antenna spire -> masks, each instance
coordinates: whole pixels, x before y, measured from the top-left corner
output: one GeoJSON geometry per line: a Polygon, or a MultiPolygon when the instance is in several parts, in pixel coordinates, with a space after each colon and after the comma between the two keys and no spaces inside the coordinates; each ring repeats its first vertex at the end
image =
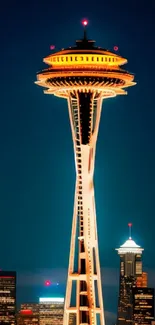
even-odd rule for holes
{"type": "Polygon", "coordinates": [[[87,40],[86,27],[88,25],[88,21],[89,20],[85,19],[82,21],[82,25],[84,26],[84,40],[87,40]]]}
{"type": "Polygon", "coordinates": [[[129,231],[129,239],[132,239],[131,234],[132,227],[132,223],[128,223],[129,231]]]}

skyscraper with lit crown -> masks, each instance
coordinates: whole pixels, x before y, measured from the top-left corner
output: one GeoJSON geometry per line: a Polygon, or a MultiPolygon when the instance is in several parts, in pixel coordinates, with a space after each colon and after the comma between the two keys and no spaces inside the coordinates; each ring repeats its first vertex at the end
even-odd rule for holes
{"type": "MultiPolygon", "coordinates": [[[[73,312],[76,317],[76,324],[91,325],[99,324],[104,325],[104,317],[102,291],[99,259],[94,192],[93,180],[95,159],[96,144],[99,126],[102,104],[105,99],[126,94],[125,88],[129,87],[134,85],[134,76],[119,67],[127,62],[126,59],[108,50],[95,46],[95,42],[87,39],[85,27],[88,21],[83,21],[84,29],[84,36],[82,40],[76,41],[76,45],[51,54],[44,59],[44,62],[50,66],[37,74],[37,84],[45,88],[45,93],[67,98],[74,148],[76,175],[75,196],[69,261],[68,276],[65,302],[64,313],[64,325],[68,325],[70,316],[73,312]],[[70,302],[72,296],[74,305],[70,302]]],[[[63,139],[60,139],[60,145],[63,145],[63,139]]]]}
{"type": "MultiPolygon", "coordinates": [[[[117,250],[120,257],[120,274],[119,291],[118,308],[117,325],[133,324],[133,297],[132,293],[133,287],[137,287],[137,279],[141,279],[140,286],[143,285],[142,279],[143,281],[142,260],[142,256],[143,248],[136,244],[131,237],[131,224],[129,224],[130,235],[128,240],[121,246],[117,250]]],[[[143,282],[146,284],[146,281],[143,282]]]]}

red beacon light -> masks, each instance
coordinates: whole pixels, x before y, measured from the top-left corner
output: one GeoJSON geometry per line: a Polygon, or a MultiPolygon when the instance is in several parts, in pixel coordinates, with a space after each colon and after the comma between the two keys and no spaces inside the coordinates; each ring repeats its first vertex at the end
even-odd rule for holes
{"type": "Polygon", "coordinates": [[[32,315],[33,314],[32,310],[28,309],[23,309],[25,310],[21,310],[20,313],[23,315],[32,315]]]}
{"type": "Polygon", "coordinates": [[[131,239],[131,233],[132,223],[128,223],[129,231],[129,239],[131,239]]]}
{"type": "Polygon", "coordinates": [[[118,46],[114,46],[114,51],[118,51],[118,46]]]}
{"type": "Polygon", "coordinates": [[[51,285],[51,281],[50,280],[46,280],[45,282],[45,286],[50,286],[51,285]]]}
{"type": "Polygon", "coordinates": [[[82,20],[82,24],[83,26],[87,26],[88,25],[88,21],[89,20],[86,19],[82,20]]]}
{"type": "Polygon", "coordinates": [[[53,50],[55,49],[55,45],[50,45],[50,49],[53,50]]]}

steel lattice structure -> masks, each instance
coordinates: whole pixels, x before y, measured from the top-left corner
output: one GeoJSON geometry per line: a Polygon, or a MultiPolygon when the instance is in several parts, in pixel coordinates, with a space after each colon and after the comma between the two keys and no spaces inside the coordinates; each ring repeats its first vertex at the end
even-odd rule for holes
{"type": "Polygon", "coordinates": [[[69,325],[69,315],[75,312],[76,318],[76,325],[96,325],[99,321],[100,325],[104,325],[104,316],[102,292],[98,245],[94,191],[93,181],[96,145],[102,105],[103,99],[109,98],[121,94],[126,94],[125,88],[134,85],[134,76],[119,67],[128,61],[127,60],[107,50],[101,48],[95,47],[94,41],[88,40],[84,31],[84,38],[76,42],[76,46],[52,54],[45,58],[44,62],[48,64],[49,68],[42,71],[37,74],[37,84],[45,88],[45,94],[53,94],[60,97],[65,97],[68,102],[69,114],[74,148],[76,172],[76,180],[74,206],[69,263],[64,314],[64,325],[69,325]],[[74,307],[71,304],[71,297],[73,289],[73,282],[76,282],[76,299],[74,307]],[[78,258],[78,266],[75,270],[75,259],[78,258]],[[78,246],[77,252],[75,251],[76,243],[78,246]]]}

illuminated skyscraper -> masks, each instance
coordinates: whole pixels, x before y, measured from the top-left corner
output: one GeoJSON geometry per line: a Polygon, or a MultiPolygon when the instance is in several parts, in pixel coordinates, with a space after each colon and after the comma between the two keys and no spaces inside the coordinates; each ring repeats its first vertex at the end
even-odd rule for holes
{"type": "Polygon", "coordinates": [[[133,320],[134,320],[133,324],[136,325],[151,325],[151,324],[154,319],[154,289],[150,288],[133,288],[133,320]]]}
{"type": "MultiPolygon", "coordinates": [[[[130,236],[128,240],[119,248],[117,250],[120,257],[120,276],[119,291],[118,308],[118,312],[117,325],[133,324],[133,298],[132,293],[133,287],[136,287],[137,283],[137,278],[141,278],[142,280],[142,262],[141,258],[143,249],[134,242],[130,236]]],[[[131,224],[129,224],[130,229],[131,228],[131,224]]]]}
{"type": "Polygon", "coordinates": [[[6,271],[0,271],[0,324],[5,325],[15,325],[16,323],[16,272],[6,271]]]}
{"type": "MultiPolygon", "coordinates": [[[[64,311],[64,325],[69,325],[69,315],[75,312],[76,318],[76,324],[88,324],[93,325],[100,324],[104,325],[104,317],[102,291],[99,260],[95,205],[93,179],[94,171],[96,144],[103,100],[120,95],[126,94],[125,88],[135,85],[133,75],[119,67],[128,61],[117,54],[95,46],[95,42],[86,38],[86,30],[84,30],[84,36],[82,40],[76,41],[76,45],[51,54],[44,59],[44,62],[50,66],[37,74],[37,84],[45,88],[44,93],[59,96],[67,99],[74,147],[76,174],[75,196],[71,239],[67,286],[64,311]],[[74,305],[71,304],[71,295],[72,297],[75,291],[74,305]],[[74,247],[78,247],[77,251],[74,247]]],[[[63,145],[63,139],[60,139],[60,146],[63,145]]],[[[86,19],[82,25],[87,26],[86,19]]]]}
{"type": "Polygon", "coordinates": [[[40,298],[39,301],[39,324],[42,325],[62,325],[63,323],[64,302],[64,298],[52,298],[48,297],[50,298],[40,298]]]}

